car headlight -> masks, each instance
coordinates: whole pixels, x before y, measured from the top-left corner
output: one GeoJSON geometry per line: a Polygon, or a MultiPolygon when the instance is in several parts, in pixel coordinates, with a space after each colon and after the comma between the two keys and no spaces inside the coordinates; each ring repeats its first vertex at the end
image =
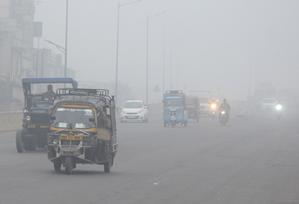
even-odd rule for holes
{"type": "Polygon", "coordinates": [[[123,111],[122,109],[122,113],[125,113],[124,109],[123,111]]]}
{"type": "Polygon", "coordinates": [[[225,114],[225,111],[221,111],[221,114],[225,114]]]}
{"type": "Polygon", "coordinates": [[[143,113],[143,110],[140,110],[139,113],[143,113]]]}
{"type": "Polygon", "coordinates": [[[30,121],[31,117],[30,116],[26,116],[25,119],[26,121],[30,121]]]}
{"type": "Polygon", "coordinates": [[[282,108],[282,106],[280,105],[276,105],[276,110],[281,110],[282,108]]]}

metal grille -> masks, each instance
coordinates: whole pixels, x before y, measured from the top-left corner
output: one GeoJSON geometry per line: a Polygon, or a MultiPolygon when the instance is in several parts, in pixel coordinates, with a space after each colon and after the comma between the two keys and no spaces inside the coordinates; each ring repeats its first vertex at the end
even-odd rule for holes
{"type": "Polygon", "coordinates": [[[126,119],[138,119],[139,117],[140,116],[131,117],[133,116],[127,117],[129,116],[125,116],[126,119]]]}
{"type": "Polygon", "coordinates": [[[61,145],[79,145],[81,141],[82,140],[61,140],[61,145]]]}
{"type": "Polygon", "coordinates": [[[132,113],[125,113],[130,115],[134,114],[138,114],[139,113],[135,113],[131,112],[132,113]]]}
{"type": "Polygon", "coordinates": [[[31,122],[34,123],[47,123],[51,122],[49,120],[49,115],[47,114],[32,114],[31,117],[31,122]]]}

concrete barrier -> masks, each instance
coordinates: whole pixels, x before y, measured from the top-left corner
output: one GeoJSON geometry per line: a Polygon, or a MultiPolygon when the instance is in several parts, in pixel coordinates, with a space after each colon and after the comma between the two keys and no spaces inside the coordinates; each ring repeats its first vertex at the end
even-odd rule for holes
{"type": "Polygon", "coordinates": [[[21,111],[16,111],[18,112],[0,112],[0,133],[9,132],[15,131],[22,128],[22,124],[23,114],[21,111]]]}

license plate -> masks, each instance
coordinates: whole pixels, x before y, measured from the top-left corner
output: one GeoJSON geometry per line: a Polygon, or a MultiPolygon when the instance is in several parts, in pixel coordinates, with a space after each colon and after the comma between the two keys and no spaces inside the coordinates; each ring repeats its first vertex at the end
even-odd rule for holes
{"type": "Polygon", "coordinates": [[[128,116],[128,118],[133,119],[136,117],[134,116],[128,116]]]}
{"type": "Polygon", "coordinates": [[[70,135],[60,135],[59,139],[62,140],[82,140],[82,136],[70,135]]]}

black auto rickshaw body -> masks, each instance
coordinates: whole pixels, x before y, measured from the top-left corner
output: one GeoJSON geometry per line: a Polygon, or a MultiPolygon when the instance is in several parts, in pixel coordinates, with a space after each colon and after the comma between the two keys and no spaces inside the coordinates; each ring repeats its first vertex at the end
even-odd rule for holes
{"type": "Polygon", "coordinates": [[[187,96],[185,100],[186,105],[186,109],[188,113],[188,118],[195,119],[196,119],[197,122],[199,122],[200,111],[199,98],[196,96],[187,96]]]}
{"type": "Polygon", "coordinates": [[[114,97],[109,95],[109,91],[104,89],[58,89],[56,93],[56,98],[54,104],[54,110],[51,119],[50,132],[47,141],[48,158],[54,165],[54,169],[58,172],[63,164],[66,174],[71,174],[77,163],[86,164],[93,164],[104,165],[104,171],[109,172],[116,156],[118,147],[116,133],[115,104],[114,97]]]}
{"type": "Polygon", "coordinates": [[[67,83],[71,83],[73,87],[77,88],[77,82],[70,78],[24,78],[22,81],[23,90],[24,94],[24,107],[23,116],[22,129],[18,130],[16,134],[16,147],[18,152],[20,153],[24,151],[24,148],[27,151],[32,151],[36,149],[36,147],[45,147],[47,140],[47,134],[50,130],[50,116],[53,110],[54,101],[50,100],[47,101],[43,100],[43,93],[32,93],[32,84],[42,84],[67,83]]]}

